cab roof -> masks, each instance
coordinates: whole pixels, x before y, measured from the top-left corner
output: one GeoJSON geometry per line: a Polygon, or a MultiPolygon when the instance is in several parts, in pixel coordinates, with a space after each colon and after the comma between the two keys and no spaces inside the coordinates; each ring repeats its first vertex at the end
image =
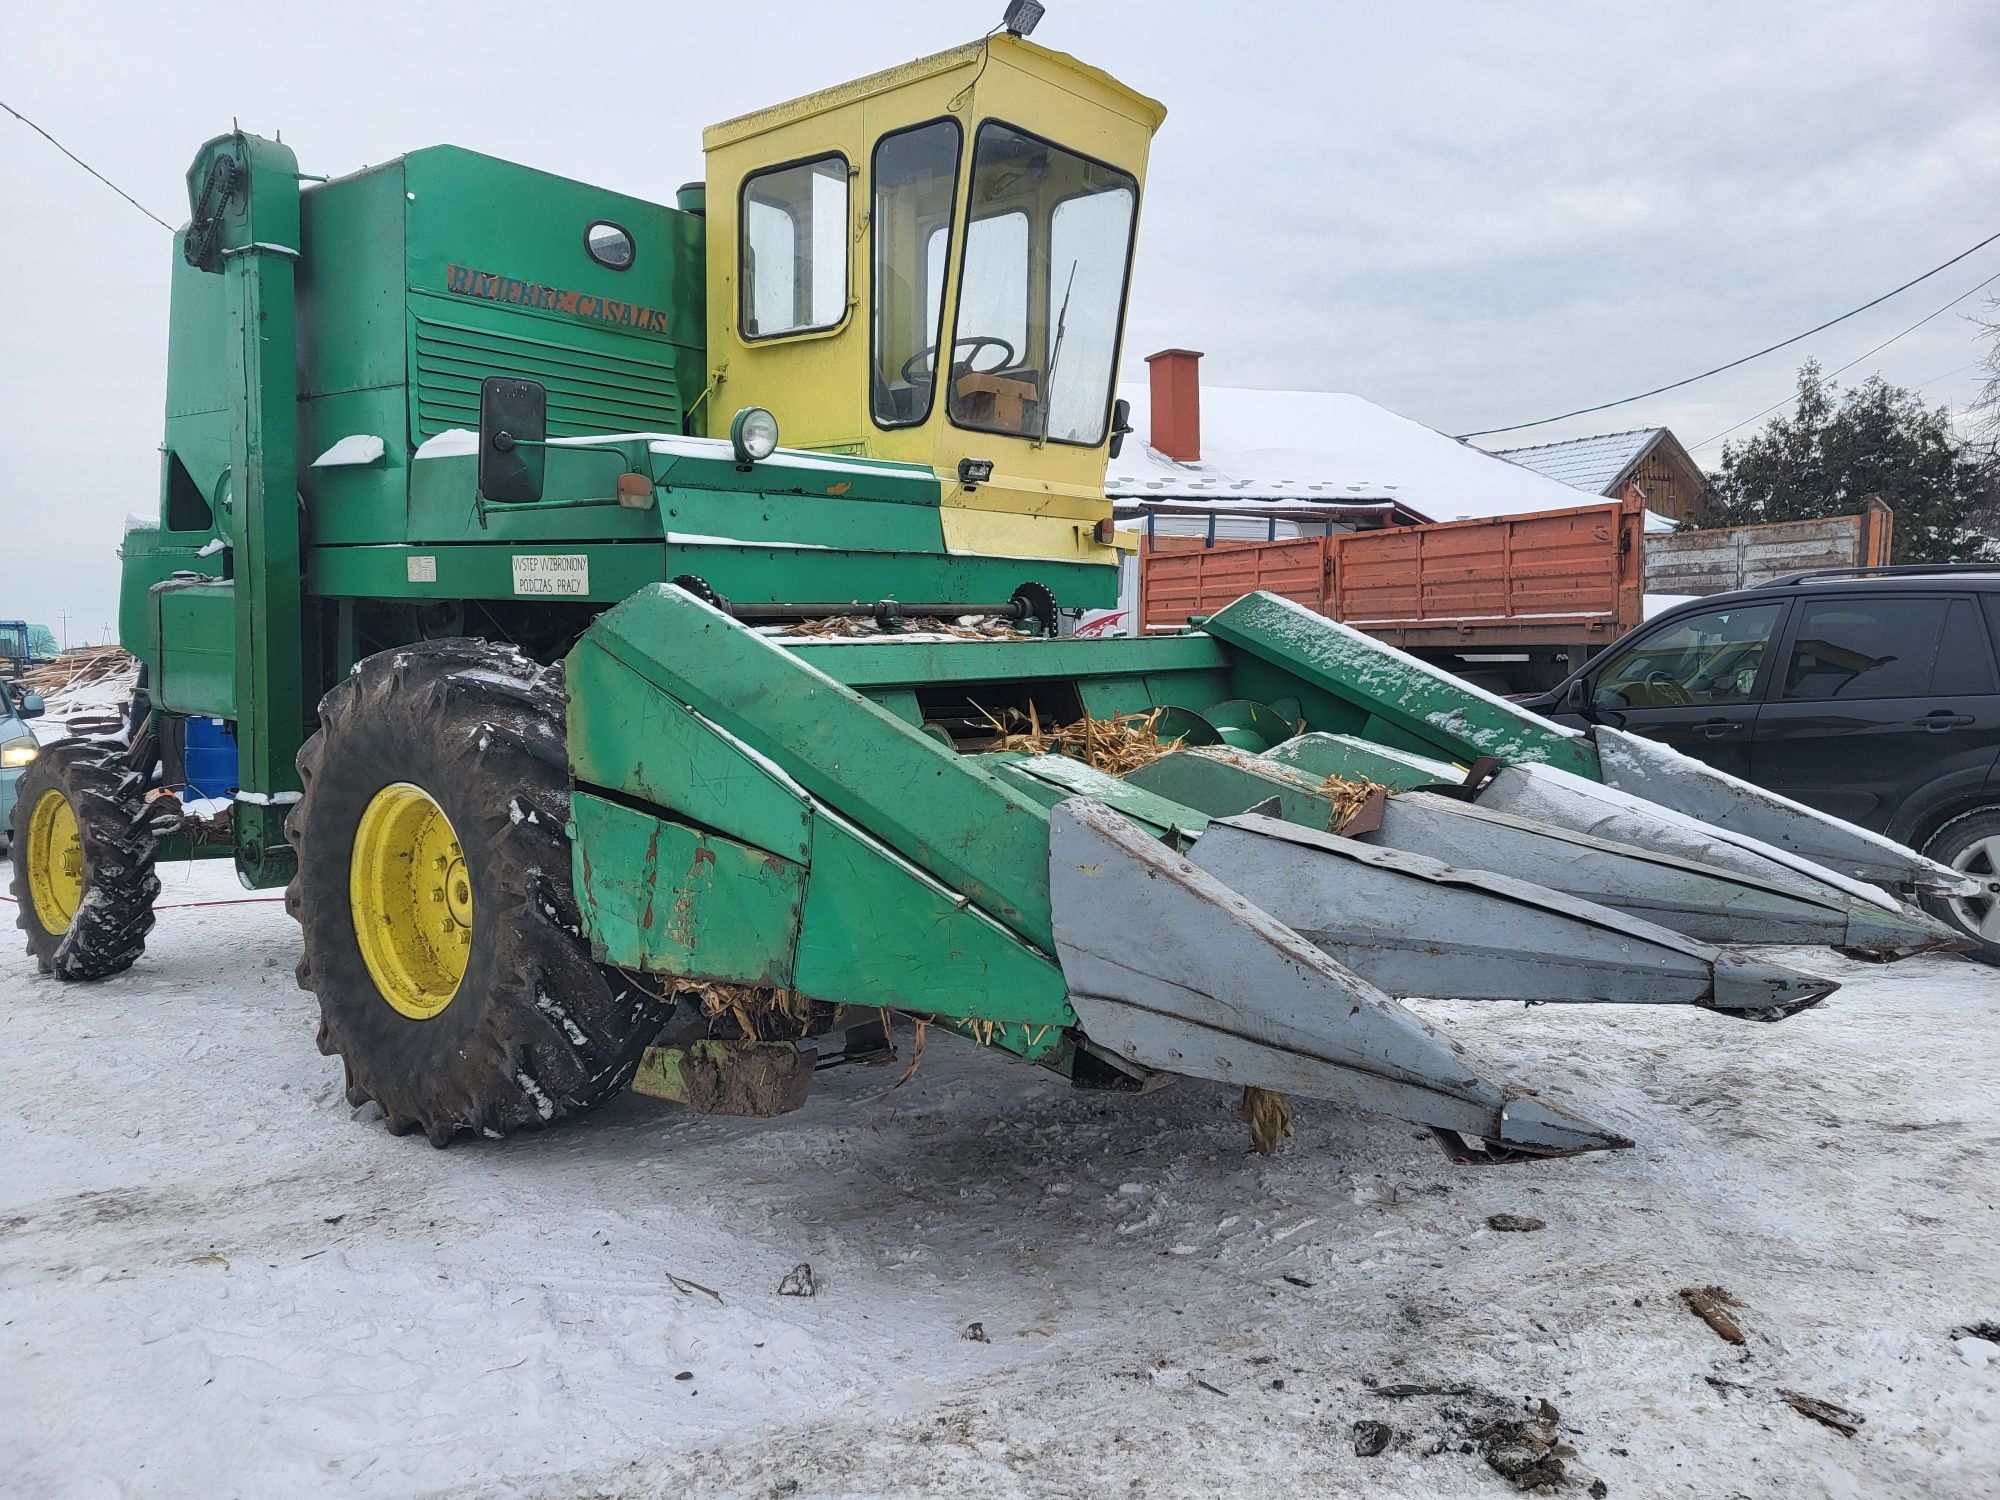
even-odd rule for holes
{"type": "Polygon", "coordinates": [[[1124,114],[1156,130],[1166,115],[1165,105],[1122,84],[1107,73],[1070,56],[1005,33],[1000,33],[709,126],[703,133],[703,150],[711,151],[813,116],[957,70],[999,59],[1055,85],[1124,114]]]}

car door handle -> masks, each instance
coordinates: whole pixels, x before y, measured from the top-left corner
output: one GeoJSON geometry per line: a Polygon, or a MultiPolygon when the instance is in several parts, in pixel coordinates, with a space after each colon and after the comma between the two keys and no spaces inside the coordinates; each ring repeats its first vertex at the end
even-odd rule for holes
{"type": "Polygon", "coordinates": [[[1725,718],[1712,718],[1698,722],[1694,727],[1704,737],[1716,738],[1742,728],[1743,721],[1725,718]]]}
{"type": "Polygon", "coordinates": [[[1974,723],[1974,716],[1946,710],[1935,710],[1928,714],[1912,720],[1912,724],[1926,729],[1940,731],[1951,728],[1965,726],[1974,723]]]}

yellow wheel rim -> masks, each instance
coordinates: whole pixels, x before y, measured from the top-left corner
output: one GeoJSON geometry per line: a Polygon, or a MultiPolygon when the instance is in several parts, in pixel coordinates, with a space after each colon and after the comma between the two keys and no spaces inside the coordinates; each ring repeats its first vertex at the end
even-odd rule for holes
{"type": "Polygon", "coordinates": [[[80,830],[73,808],[62,792],[50,789],[37,802],[30,816],[26,853],[26,867],[36,916],[45,930],[57,935],[67,932],[81,904],[84,887],[84,863],[80,830]]]}
{"type": "Polygon", "coordinates": [[[468,964],[473,926],[471,883],[457,834],[439,804],[419,786],[397,782],[381,789],[365,808],[357,828],[350,863],[350,907],[361,956],[383,999],[400,1014],[419,1021],[434,1018],[453,1001],[468,964]]]}

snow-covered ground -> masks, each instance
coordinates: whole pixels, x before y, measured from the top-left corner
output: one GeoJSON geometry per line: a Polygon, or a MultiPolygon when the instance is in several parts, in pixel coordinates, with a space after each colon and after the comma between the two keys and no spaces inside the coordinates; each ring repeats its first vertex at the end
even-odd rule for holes
{"type": "Polygon", "coordinates": [[[1270,1160],[1251,1155],[1229,1090],[1189,1083],[1141,1097],[1074,1094],[1057,1079],[934,1035],[914,1079],[885,1095],[897,1068],[830,1070],[804,1111],[770,1122],[696,1118],[636,1097],[545,1137],[437,1151],[349,1109],[292,976],[295,933],[280,904],[183,905],[245,898],[225,865],[170,869],[152,949],[133,973],[95,987],[62,987],[0,954],[0,1484],[6,1496],[855,1496],[1506,1495],[1479,1449],[1480,1424],[1546,1399],[1570,1447],[1564,1493],[1644,1497],[1989,1497],[2000,1493],[2000,1365],[1953,1329],[2000,1318],[2000,1049],[1994,973],[1949,959],[1870,969],[1813,952],[1848,984],[1821,1008],[1774,1027],[1673,1010],[1437,1007],[1437,1014],[1558,1096],[1640,1141],[1632,1152],[1505,1168],[1454,1167],[1410,1127],[1300,1102],[1298,1134],[1270,1160]],[[1747,1343],[1732,1347],[1685,1309],[1677,1289],[1713,1283],[1735,1295],[1747,1343]],[[1838,1403],[1866,1419],[1851,1439],[1783,1405],[1781,1388],[1838,1403]],[[1385,1452],[1357,1457],[1352,1429],[1368,1420],[1394,1429],[1385,1452]],[[816,1297],[779,1296],[779,1280],[800,1261],[814,1268],[816,1297]],[[1540,1232],[1493,1232],[1499,1213],[1544,1219],[1540,1232]]]}

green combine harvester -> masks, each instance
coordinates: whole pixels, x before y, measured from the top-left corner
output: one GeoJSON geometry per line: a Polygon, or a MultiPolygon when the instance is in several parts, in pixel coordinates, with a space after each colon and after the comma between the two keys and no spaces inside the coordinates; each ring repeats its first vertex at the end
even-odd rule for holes
{"type": "Polygon", "coordinates": [[[1678,1004],[1769,1022],[1814,1004],[1833,984],[1737,945],[1810,943],[1889,959],[1955,942],[1900,895],[1965,888],[1954,871],[1615,731],[1568,732],[1277,598],[1255,594],[1171,638],[1066,639],[1077,612],[1113,603],[1118,553],[1102,479],[1127,423],[1113,395],[1143,173],[1162,107],[1094,69],[1008,32],[709,129],[705,178],[664,206],[447,146],[328,181],[302,176],[288,146],[236,131],[207,143],[188,172],[190,221],[177,238],[159,524],[125,536],[121,637],[147,668],[130,738],[57,744],[27,768],[13,829],[14,889],[31,954],[61,979],[103,979],[141,957],[162,857],[227,853],[249,887],[286,886],[327,1051],[396,1132],[499,1137],[580,1113],[631,1085],[702,1109],[770,1115],[802,1102],[816,1067],[880,1050],[878,1015],[902,1014],[1098,1089],[1139,1090],[1169,1074],[1339,1102],[1434,1127],[1455,1156],[1492,1161],[1626,1145],[1619,1135],[1496,1075],[1398,1003],[1404,997],[1678,1004]],[[210,756],[218,721],[235,756],[229,815],[172,797],[210,756]],[[1108,769],[1092,735],[1153,746],[1108,769]]]}

